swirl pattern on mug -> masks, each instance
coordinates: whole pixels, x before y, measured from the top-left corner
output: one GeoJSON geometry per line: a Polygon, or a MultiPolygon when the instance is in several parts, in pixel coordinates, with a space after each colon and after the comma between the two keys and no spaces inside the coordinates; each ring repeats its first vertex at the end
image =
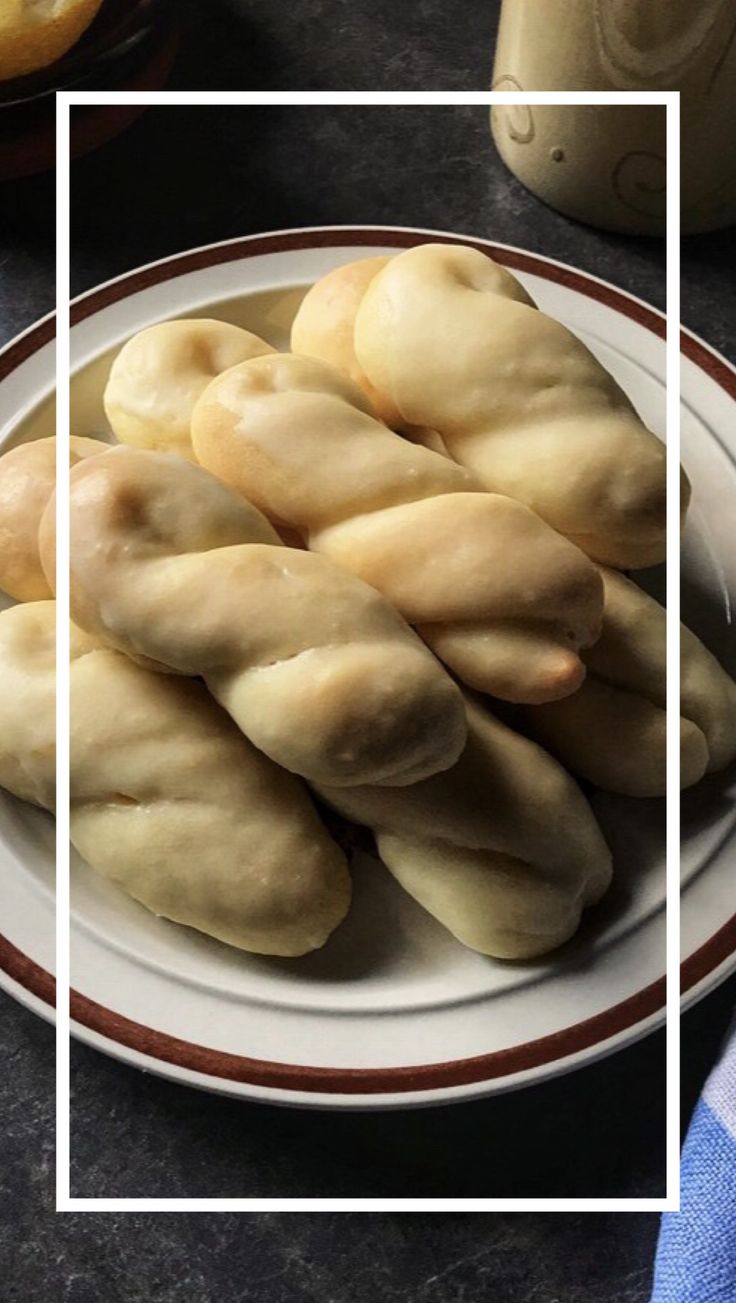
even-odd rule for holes
{"type": "MultiPolygon", "coordinates": [[[[534,119],[530,105],[525,104],[511,105],[497,105],[492,107],[492,114],[505,129],[509,137],[518,144],[528,144],[534,139],[536,132],[534,119]]],[[[491,89],[495,91],[508,91],[523,92],[523,88],[516,78],[508,74],[504,74],[494,80],[491,89]]]]}
{"type": "Polygon", "coordinates": [[[611,174],[611,183],[616,196],[628,209],[644,215],[656,217],[664,216],[666,191],[666,161],[664,157],[652,152],[640,150],[627,153],[618,160],[611,174]]]}
{"type": "Polygon", "coordinates": [[[594,19],[601,65],[615,86],[634,88],[673,82],[689,70],[693,62],[701,57],[707,44],[712,42],[717,63],[723,49],[727,30],[733,23],[733,0],[702,0],[696,5],[690,0],[669,0],[668,4],[656,6],[647,0],[595,0],[594,19]]]}

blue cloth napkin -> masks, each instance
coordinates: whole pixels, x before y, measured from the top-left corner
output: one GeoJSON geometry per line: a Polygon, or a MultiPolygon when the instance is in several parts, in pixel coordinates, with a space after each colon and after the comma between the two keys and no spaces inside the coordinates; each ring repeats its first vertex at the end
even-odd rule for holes
{"type": "Polygon", "coordinates": [[[693,1116],[683,1149],[681,1173],[681,1206],[679,1213],[665,1213],[662,1218],[651,1303],[736,1303],[736,1028],[732,1028],[722,1055],[707,1081],[693,1116]]]}

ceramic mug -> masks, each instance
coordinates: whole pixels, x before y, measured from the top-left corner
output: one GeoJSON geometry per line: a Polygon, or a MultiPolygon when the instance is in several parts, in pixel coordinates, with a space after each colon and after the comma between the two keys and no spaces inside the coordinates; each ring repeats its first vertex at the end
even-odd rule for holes
{"type": "MultiPolygon", "coordinates": [[[[731,0],[554,0],[503,0],[492,87],[501,90],[680,90],[682,95],[682,218],[684,231],[714,230],[736,222],[736,4],[731,0]]],[[[662,234],[665,226],[665,110],[656,106],[497,106],[492,112],[493,138],[505,162],[527,187],[551,205],[575,217],[612,230],[662,234]]]]}

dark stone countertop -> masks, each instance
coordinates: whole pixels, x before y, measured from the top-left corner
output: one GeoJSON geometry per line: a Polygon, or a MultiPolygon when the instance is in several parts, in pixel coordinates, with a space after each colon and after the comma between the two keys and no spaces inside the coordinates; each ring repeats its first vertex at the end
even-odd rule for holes
{"type": "MultiPolygon", "coordinates": [[[[488,1297],[495,1303],[646,1303],[656,1215],[417,1214],[323,1215],[77,1215],[53,1218],[53,1037],[49,1028],[3,995],[0,1016],[6,1070],[0,1081],[0,1186],[14,1212],[0,1231],[0,1261],[16,1250],[2,1290],[9,1303],[59,1298],[62,1303],[190,1303],[373,1303],[378,1298],[444,1303],[488,1297]]],[[[488,1101],[458,1107],[384,1115],[332,1115],[266,1108],[209,1096],[134,1071],[77,1044],[73,1048],[73,1192],[89,1196],[659,1196],[663,1186],[663,1037],[659,1033],[597,1065],[551,1083],[488,1101]]],[[[77,292],[134,265],[198,243],[286,225],[352,222],[427,225],[490,236],[572,262],[663,306],[662,249],[657,243],[603,235],[563,219],[531,198],[494,159],[483,109],[221,109],[150,111],[127,135],[75,166],[73,176],[74,285],[77,292]]],[[[249,2],[244,27],[220,16],[207,29],[192,5],[195,30],[179,63],[175,84],[204,89],[242,85],[297,87],[479,88],[486,84],[495,7],[466,0],[398,7],[392,0],[303,0],[298,8],[249,2]]],[[[0,340],[5,340],[53,305],[53,188],[42,180],[0,189],[0,340]]],[[[731,356],[736,356],[736,321],[724,277],[729,241],[718,237],[685,244],[684,320],[731,356]]],[[[684,1114],[687,1118],[736,999],[735,978],[684,1017],[684,1114]]]]}

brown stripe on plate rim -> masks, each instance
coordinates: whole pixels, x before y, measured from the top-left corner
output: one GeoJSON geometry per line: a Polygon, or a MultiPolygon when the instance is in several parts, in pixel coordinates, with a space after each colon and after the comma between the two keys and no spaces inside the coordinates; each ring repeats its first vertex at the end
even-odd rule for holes
{"type": "Polygon", "coordinates": [[[51,1007],[55,1008],[55,981],[54,977],[0,934],[0,969],[19,985],[51,1007]]]}
{"type": "Polygon", "coordinates": [[[155,1030],[119,1015],[74,991],[70,997],[73,1020],[152,1059],[209,1076],[258,1086],[314,1093],[375,1094],[428,1090],[493,1080],[564,1059],[594,1045],[601,1044],[660,1010],[664,1004],[665,982],[662,978],[613,1007],[570,1027],[526,1043],[484,1055],[447,1062],[399,1067],[360,1069],[327,1068],[253,1059],[205,1047],[155,1030]]]}
{"type": "Polygon", "coordinates": [[[566,266],[550,262],[539,256],[472,237],[448,235],[429,231],[411,231],[399,229],[362,228],[358,229],[313,228],[248,237],[181,253],[134,271],[82,296],[71,305],[71,320],[74,325],[122,298],[183,275],[232,261],[279,252],[318,248],[378,246],[409,248],[428,242],[453,245],[460,242],[476,249],[506,266],[536,275],[583,294],[623,313],[661,338],[666,335],[666,319],[661,313],[607,284],[566,266]]]}

